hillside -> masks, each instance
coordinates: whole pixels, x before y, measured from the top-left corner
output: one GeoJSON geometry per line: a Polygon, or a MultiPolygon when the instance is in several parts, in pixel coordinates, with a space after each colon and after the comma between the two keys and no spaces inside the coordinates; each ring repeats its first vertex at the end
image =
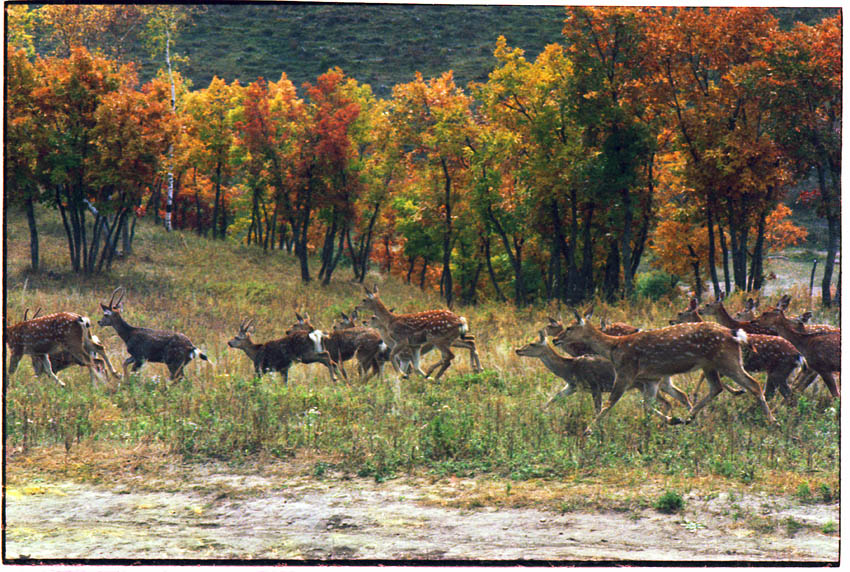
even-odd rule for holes
{"type": "MultiPolygon", "coordinates": [[[[175,51],[189,59],[179,68],[198,87],[206,87],[213,76],[248,83],[260,76],[276,81],[284,71],[298,88],[335,65],[360,82],[370,84],[377,95],[388,98],[393,85],[411,81],[418,70],[427,78],[453,69],[458,85],[466,86],[470,80],[485,81],[495,62],[492,55],[497,37],[504,34],[510,46],[522,47],[532,59],[548,44],[562,41],[563,6],[472,6],[406,4],[288,3],[200,5],[191,25],[183,31],[176,44],[175,51]]],[[[789,27],[796,21],[810,22],[818,20],[835,9],[811,8],[774,8],[782,27],[789,27]]],[[[148,76],[163,64],[151,62],[148,54],[140,48],[133,51],[137,60],[144,63],[144,75],[148,76]]]]}

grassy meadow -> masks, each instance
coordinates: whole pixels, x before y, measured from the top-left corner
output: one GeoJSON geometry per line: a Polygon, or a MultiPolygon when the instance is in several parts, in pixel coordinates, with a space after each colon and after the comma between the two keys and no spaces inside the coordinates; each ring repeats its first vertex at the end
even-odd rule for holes
{"type": "MultiPolygon", "coordinates": [[[[637,392],[627,393],[593,435],[585,439],[580,434],[594,413],[590,394],[579,393],[542,411],[542,403],[563,384],[537,360],[515,356],[514,349],[535,338],[547,315],[568,314],[567,308],[547,307],[516,308],[495,303],[458,308],[477,337],[484,372],[473,374],[466,350],[458,350],[455,364],[438,383],[416,377],[397,383],[389,365],[380,379],[331,382],[324,366],[294,364],[287,387],[276,373],[257,379],[247,355],[226,345],[244,317],[256,318],[255,342],[277,337],[294,321],[294,311],[308,311],[314,324],[328,331],[340,311],[349,312],[362,298],[362,289],[342,267],[329,287],[300,283],[295,257],[228,242],[211,242],[188,232],[165,233],[145,219],[138,224],[133,256],[115,263],[111,272],[91,278],[71,274],[61,220],[52,212],[40,210],[42,271],[29,271],[29,233],[22,213],[6,210],[5,306],[7,322],[16,323],[27,308],[49,312],[68,310],[89,315],[117,370],[127,354],[115,330],[98,326],[99,302],[106,302],[115,286],[125,286],[124,318],[133,325],[179,330],[205,351],[213,363],[196,360],[187,366],[185,380],[166,386],[167,370],[163,364],[148,364],[115,387],[92,386],[84,368],[71,368],[59,374],[67,386],[34,377],[27,357],[13,376],[5,376],[6,448],[20,458],[62,458],[83,450],[108,455],[147,446],[163,449],[187,462],[220,461],[243,464],[258,458],[310,458],[310,469],[317,477],[331,469],[382,481],[409,473],[455,476],[486,475],[513,482],[534,480],[572,482],[593,479],[621,483],[657,479],[680,490],[711,483],[791,494],[807,489],[827,500],[838,496],[840,407],[823,389],[802,395],[794,407],[772,401],[778,425],[769,427],[751,397],[721,394],[691,425],[668,427],[645,415],[637,392]]],[[[613,305],[597,303],[595,315],[644,327],[660,327],[687,303],[684,298],[613,305]]],[[[438,296],[373,272],[366,282],[379,284],[382,299],[399,313],[443,307],[438,296]]],[[[97,481],[108,476],[85,471],[86,455],[76,455],[76,475],[97,481]]],[[[675,383],[692,394],[698,374],[676,377],[675,383]]],[[[803,285],[795,289],[794,314],[805,304],[803,285]]],[[[838,311],[828,315],[816,312],[820,321],[838,322],[838,311]]],[[[728,304],[737,309],[743,297],[738,294],[728,304]]],[[[353,360],[346,370],[357,373],[353,360]]],[[[437,358],[429,353],[426,365],[437,358]]]]}

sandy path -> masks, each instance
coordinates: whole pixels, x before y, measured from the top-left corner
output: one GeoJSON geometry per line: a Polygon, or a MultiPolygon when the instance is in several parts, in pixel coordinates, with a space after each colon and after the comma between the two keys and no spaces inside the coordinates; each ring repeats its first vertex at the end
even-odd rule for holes
{"type": "Polygon", "coordinates": [[[563,514],[530,509],[500,509],[485,507],[468,510],[433,506],[434,491],[401,479],[380,484],[365,479],[341,480],[296,479],[282,484],[260,477],[229,475],[202,475],[166,492],[139,492],[125,483],[110,487],[61,482],[8,489],[6,503],[6,557],[97,559],[325,559],[533,560],[583,561],[594,560],[682,561],[837,561],[839,537],[821,532],[827,522],[839,523],[838,504],[803,505],[787,499],[761,497],[725,498],[722,494],[709,501],[689,496],[684,515],[666,515],[649,508],[625,512],[570,512],[563,514]],[[779,524],[756,531],[739,519],[742,510],[779,524]],[[244,496],[226,491],[255,490],[244,496]],[[802,526],[784,526],[789,518],[802,526]]]}

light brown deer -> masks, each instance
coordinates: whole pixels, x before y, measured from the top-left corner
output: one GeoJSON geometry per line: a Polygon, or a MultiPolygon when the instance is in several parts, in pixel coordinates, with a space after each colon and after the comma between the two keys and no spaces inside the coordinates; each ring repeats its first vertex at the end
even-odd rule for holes
{"type": "MultiPolygon", "coordinates": [[[[604,320],[600,320],[600,325],[601,331],[606,334],[615,336],[626,335],[638,332],[640,328],[634,326],[623,322],[615,322],[608,325],[604,320]]],[[[590,355],[596,353],[586,344],[578,342],[565,345],[562,349],[573,356],[590,355]]],[[[561,320],[557,320],[550,316],[548,324],[544,328],[545,335],[555,338],[562,332],[564,327],[561,320]]]]}
{"type": "Polygon", "coordinates": [[[733,316],[735,320],[742,321],[751,321],[755,319],[757,310],[759,305],[759,300],[755,300],[752,298],[748,298],[745,304],[744,309],[737,312],[733,316]]]}
{"type": "MultiPolygon", "coordinates": [[[[836,331],[806,332],[804,327],[789,320],[781,309],[773,308],[761,314],[754,322],[764,327],[774,328],[784,338],[794,345],[805,357],[809,367],[820,375],[834,399],[841,396],[833,372],[841,372],[841,339],[840,329],[836,331]]],[[[795,385],[795,389],[802,391],[813,381],[814,376],[800,377],[795,385]]]]}
{"type": "MultiPolygon", "coordinates": [[[[90,378],[93,384],[99,381],[104,383],[106,375],[110,374],[116,379],[121,379],[106,355],[105,348],[97,336],[91,333],[90,322],[86,329],[87,336],[84,343],[85,347],[93,361],[93,367],[89,368],[90,378]]],[[[57,373],[73,365],[84,366],[86,365],[78,360],[68,351],[61,351],[49,355],[52,372],[57,373]]],[[[40,376],[45,373],[44,362],[41,356],[31,356],[33,370],[36,376],[40,376]]],[[[38,308],[31,319],[37,318],[42,308],[38,308]]],[[[24,315],[23,321],[27,321],[28,308],[24,315]]]]}
{"type": "Polygon", "coordinates": [[[335,365],[328,352],[322,349],[320,338],[312,332],[296,331],[281,338],[257,344],[251,338],[250,334],[253,330],[253,320],[245,319],[240,325],[238,333],[228,342],[228,346],[243,350],[253,363],[256,375],[260,376],[270,371],[277,371],[281,373],[285,384],[288,383],[288,372],[293,362],[310,363],[321,363],[328,368],[332,381],[337,381],[334,373],[335,365]]]}
{"type": "MultiPolygon", "coordinates": [[[[545,330],[541,330],[537,341],[531,342],[514,351],[520,356],[538,358],[553,373],[566,381],[564,388],[554,395],[543,405],[544,409],[557,399],[568,396],[580,389],[591,392],[596,413],[600,413],[602,406],[602,393],[611,391],[615,375],[613,364],[607,359],[598,355],[586,355],[575,357],[559,355],[546,339],[545,330]]],[[[644,392],[644,406],[647,410],[656,413],[669,422],[678,422],[669,417],[672,406],[663,396],[657,393],[659,388],[679,400],[690,410],[692,406],[686,395],[672,384],[668,376],[662,380],[647,380],[641,385],[644,392]],[[657,399],[664,406],[667,413],[664,414],[652,407],[652,399],[657,399]]]]}
{"type": "Polygon", "coordinates": [[[409,348],[413,355],[413,369],[422,376],[428,378],[435,368],[439,369],[434,379],[438,379],[451,364],[454,356],[450,348],[452,343],[468,331],[468,327],[466,319],[448,310],[434,310],[408,314],[393,314],[379,298],[377,284],[372,291],[366,289],[366,296],[358,307],[358,311],[362,310],[374,313],[389,338],[384,340],[391,347],[390,358],[396,370],[406,376],[401,370],[397,359],[400,353],[409,348]],[[422,371],[419,363],[422,346],[430,343],[441,352],[442,359],[431,367],[427,373],[422,371]]]}
{"type": "Polygon", "coordinates": [[[760,384],[745,371],[742,364],[740,344],[746,343],[746,335],[743,331],[734,332],[717,324],[706,322],[683,324],[618,337],[605,334],[591,324],[592,310],[583,317],[574,311],[577,320],[565,328],[555,341],[556,345],[579,341],[589,344],[596,352],[612,361],[616,373],[614,385],[607,403],[587,428],[584,434],[589,434],[597,423],[610,411],[626,390],[644,380],[684,373],[700,367],[709,381],[710,391],[691,411],[691,420],[710,401],[723,390],[718,376],[727,375],[755,396],[771,424],[775,420],[765,399],[760,384]]]}
{"type": "Polygon", "coordinates": [[[5,340],[11,351],[8,373],[12,375],[16,370],[20,360],[25,355],[32,355],[34,363],[41,360],[41,370],[62,386],[66,385],[54,374],[49,355],[65,351],[69,352],[73,358],[93,372],[94,363],[86,345],[90,321],[87,317],[69,312],[59,312],[21,322],[5,328],[5,340]]]}
{"type": "MultiPolygon", "coordinates": [[[[792,391],[788,384],[788,379],[791,374],[798,369],[807,371],[806,360],[790,342],[778,336],[750,333],[747,337],[748,343],[742,347],[742,352],[744,369],[748,372],[756,372],[763,371],[767,373],[767,381],[765,387],[765,399],[771,399],[777,388],[786,400],[792,399],[792,391]]],[[[679,313],[670,323],[694,323],[704,321],[698,310],[698,300],[693,297],[687,309],[679,313]]],[[[726,390],[736,394],[743,393],[743,390],[737,390],[724,386],[726,390]]],[[[702,382],[702,378],[698,384],[697,391],[702,382]]]]}

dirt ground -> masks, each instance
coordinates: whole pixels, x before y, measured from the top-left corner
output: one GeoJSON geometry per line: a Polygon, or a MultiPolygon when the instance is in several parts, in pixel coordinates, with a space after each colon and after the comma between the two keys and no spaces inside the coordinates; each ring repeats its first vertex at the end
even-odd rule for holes
{"type": "Polygon", "coordinates": [[[801,503],[792,498],[730,492],[684,495],[685,509],[677,514],[663,514],[645,503],[611,509],[561,505],[560,510],[497,505],[495,497],[515,494],[501,482],[495,486],[479,479],[403,477],[384,482],[329,474],[276,474],[261,470],[237,472],[220,464],[181,467],[151,479],[151,475],[122,476],[110,484],[95,484],[17,474],[5,491],[6,559],[186,559],[361,560],[566,561],[785,562],[836,562],[839,557],[839,504],[801,503]],[[485,495],[472,496],[466,507],[451,505],[469,491],[486,491],[485,495]]]}

